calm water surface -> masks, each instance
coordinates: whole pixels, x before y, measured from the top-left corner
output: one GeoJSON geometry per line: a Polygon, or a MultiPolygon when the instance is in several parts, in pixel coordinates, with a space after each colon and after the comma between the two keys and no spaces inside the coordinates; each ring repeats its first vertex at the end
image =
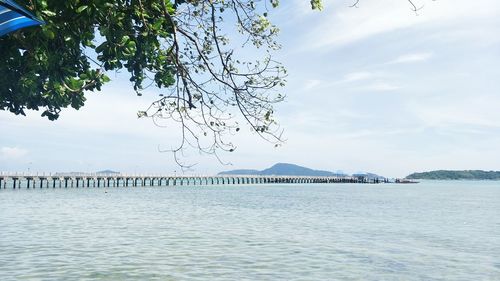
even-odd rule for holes
{"type": "Polygon", "coordinates": [[[418,185],[285,185],[141,188],[0,190],[0,280],[468,280],[500,280],[500,182],[425,182],[418,185]]]}

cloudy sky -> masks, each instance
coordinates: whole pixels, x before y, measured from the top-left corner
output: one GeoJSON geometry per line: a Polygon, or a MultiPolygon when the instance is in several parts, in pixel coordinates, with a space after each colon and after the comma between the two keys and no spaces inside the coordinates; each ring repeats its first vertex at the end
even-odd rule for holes
{"type": "MultiPolygon", "coordinates": [[[[290,74],[285,92],[289,98],[278,107],[277,117],[285,128],[286,144],[276,149],[247,130],[233,138],[238,147],[235,152],[221,156],[233,166],[222,166],[213,157],[191,156],[189,161],[198,163],[191,172],[206,174],[236,168],[265,168],[277,162],[288,162],[326,170],[352,172],[368,171],[394,177],[404,176],[411,172],[439,169],[475,169],[500,170],[500,28],[500,2],[491,0],[421,0],[424,8],[415,14],[405,0],[360,1],[358,8],[349,8],[350,2],[325,0],[324,12],[314,12],[309,9],[308,0],[288,0],[272,14],[274,22],[280,26],[283,49],[279,54],[280,59],[287,67],[290,74]]],[[[46,121],[35,112],[23,117],[0,111],[0,171],[93,171],[108,169],[126,172],[180,173],[170,153],[158,153],[158,147],[173,147],[178,141],[178,135],[171,129],[156,128],[148,119],[137,120],[136,112],[150,104],[151,96],[136,97],[120,74],[111,74],[114,81],[100,93],[89,93],[86,106],[78,112],[68,108],[57,122],[46,121]]]]}

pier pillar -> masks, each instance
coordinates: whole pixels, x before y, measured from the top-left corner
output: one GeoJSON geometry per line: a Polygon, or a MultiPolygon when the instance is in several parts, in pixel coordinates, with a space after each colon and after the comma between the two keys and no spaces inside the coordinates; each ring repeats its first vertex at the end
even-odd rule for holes
{"type": "MultiPolygon", "coordinates": [[[[31,178],[26,178],[27,182],[27,189],[31,188],[30,187],[30,184],[31,178]]],[[[1,179],[0,181],[1,183],[1,179]]]]}
{"type": "Polygon", "coordinates": [[[13,182],[13,189],[16,189],[16,184],[17,178],[12,178],[13,182]]]}

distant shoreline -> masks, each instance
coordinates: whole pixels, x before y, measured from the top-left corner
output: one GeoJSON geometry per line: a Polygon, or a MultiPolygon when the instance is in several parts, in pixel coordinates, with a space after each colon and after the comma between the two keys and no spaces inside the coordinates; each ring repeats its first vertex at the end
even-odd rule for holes
{"type": "Polygon", "coordinates": [[[496,181],[500,181],[500,171],[495,171],[473,170],[437,170],[435,171],[424,172],[418,173],[413,173],[407,176],[406,179],[423,180],[465,180],[496,181]]]}
{"type": "Polygon", "coordinates": [[[416,180],[433,181],[489,181],[493,182],[500,181],[500,179],[456,179],[446,178],[442,179],[424,178],[411,178],[411,180],[416,180]]]}

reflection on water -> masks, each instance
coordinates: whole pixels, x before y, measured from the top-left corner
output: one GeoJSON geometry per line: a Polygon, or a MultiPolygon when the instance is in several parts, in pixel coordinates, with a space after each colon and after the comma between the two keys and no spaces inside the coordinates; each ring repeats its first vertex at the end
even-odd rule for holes
{"type": "Polygon", "coordinates": [[[304,185],[232,186],[141,188],[0,190],[0,280],[65,280],[69,279],[92,280],[344,280],[500,280],[500,182],[427,182],[417,185],[304,185]]]}

